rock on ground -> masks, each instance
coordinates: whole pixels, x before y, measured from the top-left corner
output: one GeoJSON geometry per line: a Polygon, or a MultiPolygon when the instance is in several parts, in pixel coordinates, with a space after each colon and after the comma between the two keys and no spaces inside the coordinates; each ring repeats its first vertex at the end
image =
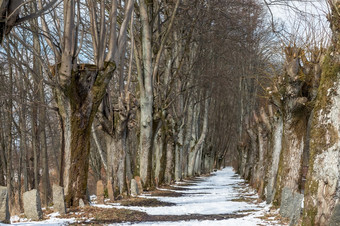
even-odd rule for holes
{"type": "Polygon", "coordinates": [[[97,203],[100,204],[104,204],[104,185],[102,180],[98,180],[100,181],[97,181],[96,189],[97,195],[97,203]]]}
{"type": "Polygon", "coordinates": [[[2,186],[0,186],[0,223],[10,223],[10,216],[8,202],[8,195],[7,188],[2,186]]]}
{"type": "Polygon", "coordinates": [[[38,191],[35,189],[32,190],[27,192],[26,191],[23,195],[24,211],[24,212],[27,218],[34,220],[41,220],[43,215],[42,213],[40,197],[38,191]]]}
{"type": "Polygon", "coordinates": [[[137,181],[134,179],[132,179],[131,182],[131,196],[135,197],[136,196],[140,193],[139,192],[137,181]]]}
{"type": "Polygon", "coordinates": [[[59,212],[60,214],[64,214],[66,213],[66,209],[64,195],[64,191],[63,187],[59,186],[55,184],[53,186],[53,208],[55,212],[59,212]]]}

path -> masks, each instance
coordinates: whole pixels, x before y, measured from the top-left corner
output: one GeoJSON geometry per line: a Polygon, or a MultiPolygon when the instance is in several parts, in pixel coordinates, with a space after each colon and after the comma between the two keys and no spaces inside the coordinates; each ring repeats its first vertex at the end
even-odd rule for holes
{"type": "MultiPolygon", "coordinates": [[[[187,221],[165,221],[151,222],[133,223],[137,225],[227,225],[281,225],[272,217],[264,217],[269,211],[269,207],[263,203],[258,203],[258,195],[246,185],[244,180],[234,173],[231,166],[214,173],[208,177],[200,177],[192,181],[187,181],[173,185],[173,189],[161,189],[184,194],[178,197],[170,197],[154,196],[144,195],[145,198],[149,197],[156,198],[161,201],[177,204],[173,206],[155,207],[127,207],[121,206],[118,208],[127,208],[144,212],[150,215],[164,215],[170,219],[181,219],[181,216],[195,216],[200,219],[191,219],[187,221]],[[207,218],[210,220],[205,220],[207,218]]],[[[129,222],[127,225],[131,225],[129,222]]]]}
{"type": "Polygon", "coordinates": [[[238,225],[246,226],[251,225],[281,225],[278,216],[277,211],[270,210],[270,207],[263,202],[259,203],[257,194],[237,175],[233,172],[232,168],[228,167],[213,173],[209,176],[196,178],[192,180],[187,180],[140,196],[140,198],[130,200],[124,200],[119,203],[108,203],[104,205],[93,204],[89,207],[72,211],[64,216],[59,216],[54,213],[45,215],[45,220],[37,222],[27,222],[27,219],[15,219],[22,222],[15,224],[26,225],[36,224],[43,225],[60,225],[72,223],[88,223],[112,225],[165,225],[169,226],[178,225],[190,226],[195,225],[207,225],[212,226],[225,225],[229,226],[238,225]]]}

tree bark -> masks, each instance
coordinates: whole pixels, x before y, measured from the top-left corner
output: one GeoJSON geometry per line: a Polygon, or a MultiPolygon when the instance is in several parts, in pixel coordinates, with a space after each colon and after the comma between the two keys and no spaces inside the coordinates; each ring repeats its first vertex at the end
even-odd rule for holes
{"type": "Polygon", "coordinates": [[[280,155],[282,147],[282,143],[283,125],[282,117],[283,116],[279,115],[278,116],[274,116],[272,128],[273,128],[271,142],[272,158],[271,165],[269,171],[267,189],[267,195],[266,199],[267,203],[271,203],[272,202],[275,189],[276,185],[276,179],[279,165],[280,155]]]}
{"type": "Polygon", "coordinates": [[[153,130],[152,132],[153,120],[153,85],[152,72],[153,74],[152,65],[152,33],[150,23],[150,15],[152,15],[152,2],[145,0],[140,0],[140,14],[142,29],[142,49],[143,75],[140,75],[140,88],[141,92],[140,97],[140,111],[141,115],[140,128],[140,142],[139,146],[140,164],[140,177],[144,188],[147,188],[151,186],[151,156],[152,138],[153,130]]]}
{"type": "MultiPolygon", "coordinates": [[[[70,147],[70,159],[69,172],[68,179],[66,200],[67,206],[78,206],[80,198],[86,203],[88,202],[86,193],[89,161],[90,145],[91,128],[94,117],[103,98],[107,84],[107,78],[112,77],[112,74],[115,69],[115,64],[111,63],[107,63],[104,71],[96,71],[96,66],[90,65],[85,69],[80,68],[72,72],[73,78],[67,92],[65,93],[70,101],[70,108],[71,112],[70,119],[70,134],[71,138],[70,147]],[[86,79],[84,78],[92,78],[92,80],[86,79]]],[[[68,167],[67,158],[69,157],[67,153],[65,153],[66,159],[65,163],[66,170],[68,167]]],[[[68,119],[65,116],[64,122],[68,119]]],[[[65,105],[60,107],[64,108],[65,105]]]]}
{"type": "Polygon", "coordinates": [[[188,172],[188,176],[194,176],[195,169],[195,165],[199,164],[199,162],[196,162],[200,160],[199,156],[199,152],[200,152],[202,148],[206,138],[208,130],[208,120],[209,114],[208,116],[209,110],[209,105],[210,99],[206,94],[204,108],[203,122],[203,126],[202,131],[200,137],[195,145],[190,152],[189,157],[188,172]]]}
{"type": "Polygon", "coordinates": [[[340,175],[339,156],[340,144],[339,140],[340,134],[339,128],[340,128],[339,120],[340,110],[339,106],[340,100],[340,40],[340,0],[328,0],[331,11],[328,18],[331,25],[332,33],[332,42],[323,60],[321,79],[313,115],[310,137],[310,143],[309,166],[306,185],[303,218],[303,225],[337,225],[339,222],[339,207],[340,175]]]}
{"type": "Polygon", "coordinates": [[[183,145],[183,151],[182,149],[183,154],[182,165],[182,178],[183,178],[187,177],[188,173],[188,160],[190,148],[190,142],[192,138],[193,125],[194,111],[194,104],[192,99],[189,100],[189,102],[186,117],[186,121],[185,125],[186,125],[185,129],[185,133],[183,145]]]}
{"type": "Polygon", "coordinates": [[[173,175],[174,173],[174,147],[175,147],[172,136],[170,136],[168,135],[166,139],[166,163],[164,177],[164,181],[166,184],[170,184],[174,177],[173,175]]]}

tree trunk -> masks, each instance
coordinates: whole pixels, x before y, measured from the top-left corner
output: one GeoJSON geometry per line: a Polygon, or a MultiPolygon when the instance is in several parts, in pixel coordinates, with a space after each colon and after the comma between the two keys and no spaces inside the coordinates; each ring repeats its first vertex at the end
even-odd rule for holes
{"type": "Polygon", "coordinates": [[[13,76],[12,65],[10,65],[9,72],[9,92],[10,98],[8,99],[6,107],[7,107],[7,111],[6,136],[7,144],[6,151],[7,149],[6,158],[6,182],[8,195],[9,203],[9,208],[11,211],[14,207],[14,192],[12,182],[12,169],[12,140],[13,142],[12,135],[12,124],[13,104],[12,96],[13,94],[13,76]]]}
{"type": "MultiPolygon", "coordinates": [[[[0,166],[0,186],[6,186],[5,176],[6,168],[6,161],[7,157],[6,156],[5,140],[3,129],[1,124],[0,131],[0,166]]],[[[2,121],[2,115],[0,112],[0,118],[2,121]]]]}
{"type": "Polygon", "coordinates": [[[161,120],[158,123],[157,128],[155,131],[155,133],[153,141],[153,146],[152,151],[153,149],[152,158],[152,167],[153,171],[152,176],[154,180],[156,186],[157,188],[160,183],[162,183],[163,178],[162,173],[163,164],[162,160],[164,157],[165,152],[164,149],[164,142],[165,136],[162,126],[163,128],[163,124],[161,120]]]}
{"type": "Polygon", "coordinates": [[[206,96],[205,104],[204,106],[203,125],[202,131],[200,137],[194,147],[190,150],[189,157],[188,172],[188,176],[194,176],[195,169],[195,165],[197,165],[199,164],[198,160],[200,160],[199,155],[199,153],[202,148],[206,138],[208,130],[209,106],[210,98],[206,96]]]}
{"type": "Polygon", "coordinates": [[[71,144],[71,108],[69,99],[59,90],[55,91],[56,100],[58,107],[58,112],[60,124],[61,132],[61,141],[60,148],[61,146],[60,155],[60,172],[59,185],[63,187],[65,194],[68,194],[69,182],[69,177],[71,162],[71,148],[70,150],[71,144]]]}
{"type": "Polygon", "coordinates": [[[64,186],[67,186],[66,201],[67,206],[78,206],[80,198],[86,203],[89,201],[86,193],[87,187],[88,170],[89,164],[90,143],[91,129],[92,123],[99,106],[104,96],[108,80],[106,79],[112,77],[113,72],[115,69],[115,64],[108,62],[103,70],[98,71],[96,66],[92,65],[84,66],[85,68],[80,67],[72,73],[72,79],[70,84],[64,93],[58,91],[58,104],[60,113],[63,117],[65,138],[65,158],[64,162],[65,166],[64,170],[66,182],[64,180],[64,186]],[[68,106],[70,106],[70,129],[68,123],[68,106]],[[71,136],[70,144],[69,142],[70,147],[67,149],[68,142],[71,136]]]}
{"type": "Polygon", "coordinates": [[[174,178],[176,182],[180,181],[182,178],[182,171],[183,153],[183,147],[184,135],[183,137],[184,131],[184,126],[182,122],[181,125],[177,126],[179,127],[179,131],[177,137],[177,141],[175,147],[175,178],[174,178]]]}
{"type": "Polygon", "coordinates": [[[26,115],[26,103],[24,101],[26,98],[23,80],[22,78],[17,78],[19,81],[20,96],[22,101],[21,105],[21,109],[19,113],[19,117],[20,139],[20,157],[19,155],[20,160],[18,161],[20,161],[19,165],[20,165],[18,174],[20,179],[19,180],[19,191],[18,189],[19,197],[19,201],[20,209],[22,209],[23,205],[21,197],[21,186],[22,188],[21,179],[22,174],[23,176],[24,181],[23,186],[23,190],[24,192],[28,191],[28,185],[27,164],[27,160],[26,156],[27,150],[26,129],[27,131],[26,124],[27,126],[26,115]]]}
{"type": "MultiPolygon", "coordinates": [[[[41,107],[41,113],[40,117],[41,123],[41,136],[40,136],[42,143],[42,157],[43,175],[42,179],[43,185],[43,191],[44,195],[43,204],[44,202],[46,209],[52,201],[51,196],[52,193],[51,188],[49,173],[48,153],[47,140],[46,130],[45,126],[46,118],[46,109],[43,108],[45,107],[41,107]]],[[[42,91],[41,95],[41,103],[45,102],[42,98],[44,98],[43,93],[42,91]]]]}
{"type": "Polygon", "coordinates": [[[272,127],[273,129],[271,141],[272,159],[271,166],[269,170],[267,189],[267,200],[266,200],[268,204],[272,202],[275,189],[276,185],[276,180],[279,164],[280,156],[282,145],[283,124],[282,117],[281,115],[277,115],[273,120],[272,127]]]}
{"type": "Polygon", "coordinates": [[[203,147],[202,145],[198,152],[196,156],[196,159],[194,169],[194,174],[199,176],[200,175],[201,175],[202,158],[203,147]]]}
{"type": "Polygon", "coordinates": [[[194,124],[193,120],[194,114],[194,107],[193,100],[189,100],[188,108],[186,118],[187,116],[186,124],[184,140],[183,144],[183,148],[182,153],[183,151],[182,168],[182,178],[183,178],[187,177],[188,173],[188,160],[190,148],[190,142],[192,138],[193,124],[194,124]]]}
{"type": "Polygon", "coordinates": [[[123,130],[123,132],[119,134],[115,134],[115,138],[106,134],[107,150],[108,151],[107,158],[107,165],[108,169],[107,174],[107,180],[113,182],[113,190],[116,195],[122,195],[126,187],[126,173],[125,175],[126,169],[126,134],[123,130]]]}
{"type": "Polygon", "coordinates": [[[68,207],[73,206],[79,206],[79,200],[82,199],[86,203],[88,202],[86,194],[88,173],[89,160],[90,142],[90,136],[91,126],[92,120],[89,114],[91,111],[91,106],[83,102],[73,100],[71,106],[72,110],[71,121],[71,136],[72,138],[70,147],[71,157],[70,165],[69,170],[69,180],[67,185],[68,189],[68,193],[66,197],[66,203],[68,207]],[[81,108],[76,105],[80,104],[81,108]]]}
{"type": "Polygon", "coordinates": [[[288,195],[287,197],[294,198],[290,196],[301,192],[300,175],[302,164],[302,157],[305,145],[307,126],[307,124],[310,113],[305,104],[307,101],[307,97],[303,96],[302,88],[305,81],[297,76],[299,70],[303,70],[299,64],[300,49],[293,47],[287,47],[286,50],[285,80],[284,87],[286,88],[287,92],[282,102],[284,111],[283,114],[283,126],[282,149],[279,164],[276,187],[276,192],[273,203],[277,206],[281,206],[280,210],[282,215],[285,217],[292,217],[285,214],[289,214],[289,208],[284,201],[282,203],[282,197],[288,195]],[[281,192],[284,190],[284,194],[281,192]]]}
{"type": "Polygon", "coordinates": [[[174,168],[174,146],[175,146],[171,136],[167,135],[166,142],[166,163],[164,177],[164,181],[166,184],[170,184],[173,178],[174,168]]]}
{"type": "Polygon", "coordinates": [[[198,135],[200,128],[200,106],[201,105],[198,104],[194,105],[192,122],[192,126],[191,131],[189,145],[187,152],[187,159],[186,168],[187,166],[186,172],[187,172],[186,176],[190,177],[194,176],[193,174],[196,157],[197,151],[196,153],[195,147],[197,143],[198,139],[198,135]]]}
{"type": "Polygon", "coordinates": [[[140,166],[140,177],[144,188],[147,188],[151,186],[151,156],[152,138],[153,130],[152,132],[153,114],[153,98],[152,57],[152,47],[151,43],[152,39],[152,32],[151,27],[149,23],[150,19],[150,15],[152,15],[152,3],[146,0],[142,0],[140,3],[140,13],[142,29],[142,49],[143,75],[140,75],[140,87],[141,91],[140,100],[140,111],[141,115],[140,128],[140,142],[139,146],[140,166]]]}
{"type": "Polygon", "coordinates": [[[339,140],[340,134],[339,130],[340,126],[339,116],[340,112],[339,104],[340,102],[340,80],[340,19],[340,0],[329,1],[331,12],[328,19],[330,21],[333,34],[331,45],[323,61],[321,79],[315,106],[310,137],[310,149],[309,166],[305,194],[303,221],[303,225],[337,225],[339,222],[340,198],[339,200],[340,182],[340,173],[339,156],[340,144],[339,140]]]}

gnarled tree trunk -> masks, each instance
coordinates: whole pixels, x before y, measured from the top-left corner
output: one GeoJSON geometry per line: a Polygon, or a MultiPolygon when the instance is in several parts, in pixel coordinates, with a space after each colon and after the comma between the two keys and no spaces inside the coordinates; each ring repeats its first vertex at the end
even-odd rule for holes
{"type": "Polygon", "coordinates": [[[340,167],[339,163],[340,159],[340,143],[339,139],[340,135],[340,123],[339,119],[340,111],[340,51],[340,0],[329,0],[331,11],[329,18],[333,34],[332,43],[322,63],[322,73],[312,121],[312,127],[310,137],[310,146],[309,169],[307,177],[303,218],[303,225],[338,225],[340,217],[340,167]]]}

